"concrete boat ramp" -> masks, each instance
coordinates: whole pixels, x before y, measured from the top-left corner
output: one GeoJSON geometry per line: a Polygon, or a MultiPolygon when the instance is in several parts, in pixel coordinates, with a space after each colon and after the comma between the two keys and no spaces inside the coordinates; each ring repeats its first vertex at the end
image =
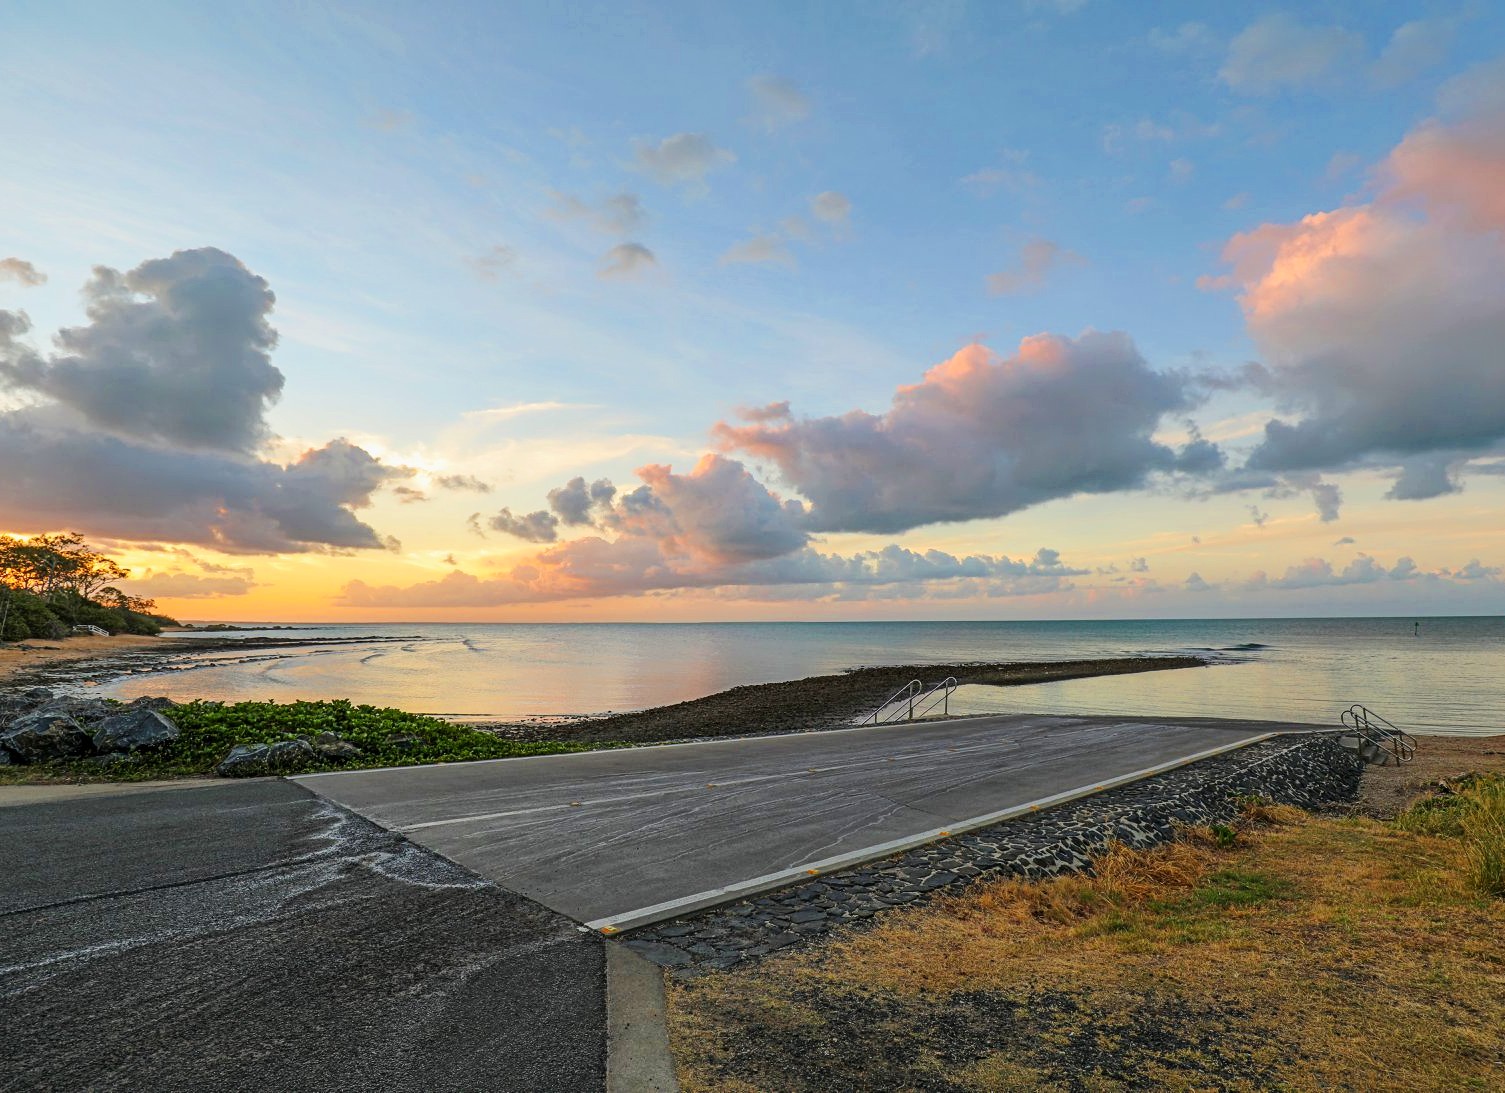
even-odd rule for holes
{"type": "Polygon", "coordinates": [[[1144,777],[1297,728],[1288,724],[1209,719],[1154,719],[1020,715],[879,726],[827,732],[722,740],[533,758],[304,776],[298,783],[504,887],[609,935],[869,860],[1144,777]]]}

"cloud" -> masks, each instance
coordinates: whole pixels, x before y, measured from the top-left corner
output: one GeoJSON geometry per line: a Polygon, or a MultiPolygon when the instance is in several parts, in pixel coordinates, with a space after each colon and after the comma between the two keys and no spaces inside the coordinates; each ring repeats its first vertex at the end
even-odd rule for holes
{"type": "Polygon", "coordinates": [[[260,459],[253,451],[269,435],[262,413],[283,387],[283,375],[269,360],[277,336],[267,321],[274,298],[267,284],[226,252],[207,248],[145,262],[126,274],[98,266],[85,289],[88,324],[64,329],[53,338],[57,352],[44,356],[22,340],[29,326],[20,314],[0,311],[0,385],[40,400],[0,415],[0,525],[20,531],[43,531],[66,525],[91,535],[129,540],[205,544],[233,553],[274,553],[385,547],[393,545],[354,515],[381,489],[413,476],[411,468],[389,466],[345,438],[309,449],[288,463],[260,459]]]}
{"type": "Polygon", "coordinates": [[[1247,192],[1240,192],[1233,195],[1223,202],[1223,208],[1232,211],[1244,208],[1249,202],[1251,195],[1247,192]]]}
{"type": "Polygon", "coordinates": [[[668,186],[680,185],[695,191],[704,190],[706,175],[735,163],[737,158],[733,152],[717,147],[704,133],[681,133],[663,139],[656,144],[650,141],[637,141],[634,145],[634,167],[661,184],[668,186]]]}
{"type": "Polygon", "coordinates": [[[467,491],[481,493],[489,493],[492,489],[491,485],[471,475],[457,474],[436,475],[432,480],[434,486],[443,489],[457,491],[467,491]]]}
{"type": "Polygon", "coordinates": [[[1165,53],[1175,55],[1194,55],[1211,53],[1219,47],[1219,39],[1206,24],[1199,22],[1186,22],[1173,29],[1155,28],[1148,33],[1146,41],[1154,48],[1165,53]]]}
{"type": "Polygon", "coordinates": [[[496,281],[502,273],[514,267],[517,261],[517,253],[512,247],[502,244],[497,244],[478,255],[467,257],[466,262],[475,274],[485,280],[496,281]]]}
{"type": "Polygon", "coordinates": [[[399,485],[392,488],[392,494],[399,499],[400,503],[409,504],[429,501],[428,495],[422,490],[404,485],[399,485]]]}
{"type": "Polygon", "coordinates": [[[825,191],[814,196],[810,201],[811,211],[815,217],[826,223],[839,228],[844,227],[848,224],[853,205],[848,197],[838,191],[825,191]]]}
{"type": "Polygon", "coordinates": [[[920,383],[898,389],[890,409],[880,416],[856,410],[838,417],[785,418],[715,426],[713,433],[724,450],[745,452],[776,465],[784,480],[811,502],[808,527],[814,531],[896,532],[929,523],[999,516],[1056,498],[1137,488],[1153,473],[1174,471],[1178,453],[1150,438],[1163,414],[1187,407],[1189,396],[1185,379],[1151,370],[1126,334],[1090,332],[1077,339],[1043,334],[1023,340],[1015,356],[1004,359],[981,345],[970,345],[928,372],[920,383]]]}
{"type": "Polygon", "coordinates": [[[281,393],[285,379],[269,358],[277,338],[267,319],[276,300],[265,280],[249,272],[235,257],[211,247],[144,262],[127,273],[97,266],[84,292],[88,325],[61,329],[54,338],[58,351],[46,357],[14,339],[28,329],[24,319],[11,312],[9,330],[0,322],[0,388],[39,394],[81,413],[91,424],[122,437],[207,449],[248,453],[268,437],[263,412],[281,393]]]}
{"type": "Polygon", "coordinates": [[[1252,521],[1254,525],[1260,528],[1264,527],[1269,518],[1270,514],[1266,511],[1262,511],[1257,505],[1249,505],[1248,510],[1252,521]]]}
{"type": "Polygon", "coordinates": [[[37,287],[47,282],[47,276],[36,268],[31,262],[14,257],[0,258],[0,282],[10,280],[27,287],[37,287]]]}
{"type": "Polygon", "coordinates": [[[412,472],[387,466],[345,439],[307,452],[290,464],[282,465],[224,453],[167,449],[57,423],[44,414],[17,410],[0,416],[0,463],[8,472],[0,478],[0,524],[19,531],[43,531],[66,525],[88,534],[128,539],[203,544],[238,553],[284,553],[323,548],[378,548],[390,545],[350,511],[369,505],[375,490],[412,472]]]}
{"type": "Polygon", "coordinates": [[[410,129],[416,124],[416,117],[412,112],[404,109],[381,109],[370,115],[366,120],[368,125],[381,131],[392,133],[410,129]]]}
{"type": "Polygon", "coordinates": [[[604,511],[609,510],[617,491],[615,486],[607,479],[599,479],[587,486],[584,477],[575,477],[563,486],[549,491],[548,500],[551,508],[562,523],[568,526],[593,526],[604,511]]]}
{"type": "Polygon", "coordinates": [[[1101,141],[1104,151],[1111,154],[1122,152],[1131,141],[1139,143],[1169,143],[1186,140],[1212,137],[1221,133],[1221,126],[1215,123],[1205,123],[1187,112],[1177,112],[1167,121],[1157,121],[1146,117],[1132,123],[1111,123],[1103,127],[1101,141]]]}
{"type": "Polygon", "coordinates": [[[1365,50],[1362,36],[1336,26],[1307,26],[1283,12],[1266,16],[1247,27],[1232,40],[1219,76],[1223,83],[1235,91],[1253,95],[1266,95],[1285,90],[1299,90],[1329,81],[1336,74],[1357,63],[1365,50]]]}
{"type": "Polygon", "coordinates": [[[1189,592],[1195,593],[1208,591],[1213,587],[1196,571],[1190,573],[1184,582],[1184,588],[1189,592]]]}
{"type": "Polygon", "coordinates": [[[1351,536],[1344,536],[1334,542],[1333,546],[1353,545],[1357,541],[1351,536]]]}
{"type": "Polygon", "coordinates": [[[647,223],[647,214],[638,195],[625,191],[608,195],[594,202],[586,202],[569,194],[557,191],[552,194],[553,204],[547,214],[558,221],[579,221],[604,234],[620,236],[627,236],[635,233],[647,223]]]}
{"type": "Polygon", "coordinates": [[[774,264],[792,267],[797,264],[782,235],[770,233],[757,236],[736,244],[723,253],[718,260],[721,265],[748,264],[774,264]]]}
{"type": "Polygon", "coordinates": [[[1021,166],[1027,158],[1027,153],[1006,151],[1004,157],[1010,160],[1012,166],[983,168],[963,177],[959,182],[980,197],[986,197],[1001,189],[1017,193],[1037,187],[1041,181],[1037,175],[1021,166]]]}
{"type": "Polygon", "coordinates": [[[1018,263],[1012,268],[988,275],[985,280],[989,291],[994,294],[1012,294],[1040,287],[1052,271],[1064,265],[1081,264],[1084,260],[1081,256],[1048,239],[1036,237],[1027,241],[1021,249],[1018,263]]]}
{"type": "Polygon", "coordinates": [[[1408,82],[1446,60],[1459,28],[1459,19],[1414,20],[1397,27],[1385,49],[1370,67],[1370,78],[1375,85],[1384,88],[1395,87],[1408,82]]]}
{"type": "Polygon", "coordinates": [[[639,243],[629,242],[612,247],[603,257],[597,276],[608,279],[629,279],[639,276],[657,265],[657,259],[651,250],[639,243]]]}
{"type": "Polygon", "coordinates": [[[509,507],[505,507],[488,521],[489,526],[495,530],[531,542],[554,542],[558,537],[558,518],[549,512],[540,510],[523,516],[514,516],[509,507]]]}
{"type": "Polygon", "coordinates": [[[793,82],[779,76],[763,75],[749,80],[747,86],[753,100],[753,114],[751,120],[760,127],[770,132],[805,120],[811,112],[811,105],[808,99],[793,82]]]}
{"type": "Polygon", "coordinates": [[[895,545],[847,556],[820,553],[809,549],[775,559],[735,563],[709,563],[675,554],[656,540],[633,537],[611,540],[591,536],[547,548],[501,577],[483,579],[461,572],[406,587],[372,586],[354,580],[341,591],[345,606],[426,607],[494,606],[696,589],[750,590],[777,587],[786,599],[798,588],[810,589],[808,595],[852,599],[884,594],[883,589],[913,596],[942,585],[953,595],[980,596],[1039,595],[1071,588],[1070,578],[1087,572],[1064,564],[1055,550],[1041,549],[1031,560],[987,555],[960,557],[939,551],[916,552],[895,545]]]}
{"type": "MultiPolygon", "coordinates": [[[[1386,582],[1444,578],[1477,579],[1446,570],[1422,571],[1410,557],[1400,557],[1393,566],[1387,567],[1369,555],[1361,553],[1339,571],[1327,560],[1313,556],[1289,567],[1280,578],[1270,578],[1262,571],[1256,572],[1243,586],[1251,590],[1272,590],[1306,589],[1386,582]]],[[[1489,579],[1499,572],[1482,567],[1477,577],[1489,579]]]]}
{"type": "Polygon", "coordinates": [[[258,585],[248,576],[209,576],[180,572],[147,572],[140,577],[134,577],[122,583],[124,591],[134,596],[170,599],[204,599],[245,595],[258,585]]]}
{"type": "Polygon", "coordinates": [[[1180,185],[1190,181],[1195,172],[1195,165],[1189,160],[1182,157],[1171,161],[1168,168],[1170,179],[1173,183],[1180,185]]]}
{"type": "Polygon", "coordinates": [[[1336,470],[1358,465],[1402,467],[1393,497],[1416,500],[1456,489],[1447,466],[1493,451],[1505,438],[1505,374],[1498,351],[1505,338],[1505,192],[1505,109],[1449,121],[1429,120],[1410,132],[1378,171],[1382,189],[1373,202],[1312,214],[1294,223],[1268,223],[1232,238],[1222,254],[1232,272],[1219,282],[1236,286],[1246,322],[1266,361],[1261,384],[1283,409],[1283,416],[1271,418],[1247,463],[1249,469],[1272,472],[1336,470]]]}

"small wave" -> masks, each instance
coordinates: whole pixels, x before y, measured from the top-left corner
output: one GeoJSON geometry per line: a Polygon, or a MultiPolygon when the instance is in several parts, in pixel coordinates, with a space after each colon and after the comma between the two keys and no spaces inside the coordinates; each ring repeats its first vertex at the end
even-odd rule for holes
{"type": "Polygon", "coordinates": [[[367,664],[376,659],[378,659],[387,655],[385,652],[374,652],[359,659],[359,663],[363,664],[367,664]]]}
{"type": "Polygon", "coordinates": [[[1269,648],[1266,644],[1255,642],[1247,642],[1225,647],[1221,647],[1221,651],[1246,651],[1259,650],[1269,648]]]}

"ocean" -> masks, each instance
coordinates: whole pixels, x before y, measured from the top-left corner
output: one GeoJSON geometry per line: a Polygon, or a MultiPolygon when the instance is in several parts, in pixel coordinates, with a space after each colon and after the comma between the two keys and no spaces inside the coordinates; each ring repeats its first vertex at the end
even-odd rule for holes
{"type": "MultiPolygon", "coordinates": [[[[744,684],[775,682],[866,665],[1048,660],[1193,653],[1213,658],[1215,667],[1004,688],[965,686],[951,700],[954,713],[1021,712],[1248,717],[1333,725],[1341,710],[1360,702],[1402,726],[1423,734],[1482,734],[1505,731],[1505,617],[1190,620],[1154,621],[628,624],[349,624],[300,627],[288,637],[401,638],[303,649],[208,652],[163,671],[141,672],[104,682],[95,693],[124,698],[161,693],[177,699],[345,699],[452,717],[514,719],[618,712],[674,703],[744,684]]],[[[283,636],[253,629],[243,636],[283,636]]]]}

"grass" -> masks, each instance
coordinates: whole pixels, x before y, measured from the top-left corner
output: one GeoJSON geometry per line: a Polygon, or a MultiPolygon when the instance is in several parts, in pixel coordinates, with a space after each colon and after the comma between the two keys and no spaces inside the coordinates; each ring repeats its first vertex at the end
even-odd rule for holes
{"type": "Polygon", "coordinates": [[[1406,831],[1455,838],[1461,842],[1466,877],[1475,890],[1486,896],[1505,896],[1505,776],[1473,774],[1444,782],[1440,792],[1416,802],[1396,820],[1396,825],[1406,831]]]}
{"type": "Polygon", "coordinates": [[[331,732],[356,745],[363,755],[345,762],[315,761],[299,770],[311,771],[427,764],[574,752],[615,745],[558,741],[524,742],[510,740],[441,719],[341,700],[320,702],[244,702],[229,704],[193,701],[166,712],[182,731],[180,737],[170,744],[136,753],[135,760],[103,768],[86,760],[0,767],[0,783],[97,780],[128,781],[210,775],[236,744],[269,744],[331,732]]]}
{"type": "Polygon", "coordinates": [[[1203,829],[1154,850],[1114,847],[1096,863],[1095,876],[1068,876],[1041,883],[1003,879],[884,917],[873,930],[735,971],[675,982],[669,991],[672,1040],[685,1093],[726,1088],[773,1090],[862,1089],[991,1090],[1022,1089],[1495,1089],[1505,1060],[1505,900],[1484,895],[1486,876],[1473,861],[1498,836],[1502,779],[1481,779],[1464,806],[1427,804],[1396,823],[1308,816],[1298,810],[1249,801],[1231,837],[1203,829]]]}

